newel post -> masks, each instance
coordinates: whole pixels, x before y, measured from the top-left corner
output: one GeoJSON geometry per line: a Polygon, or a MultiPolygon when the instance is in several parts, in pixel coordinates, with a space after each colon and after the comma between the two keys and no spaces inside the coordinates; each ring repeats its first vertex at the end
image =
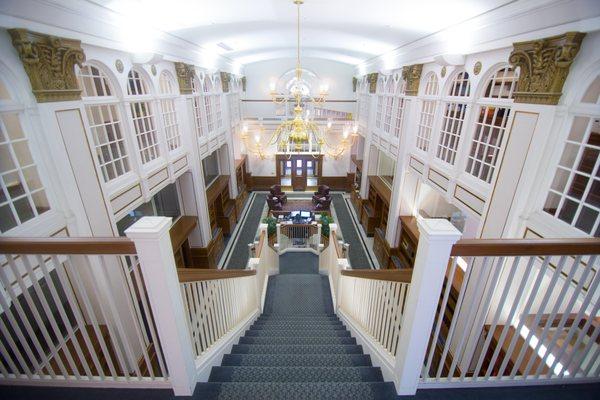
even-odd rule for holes
{"type": "Polygon", "coordinates": [[[411,283],[403,317],[399,341],[398,352],[396,356],[394,368],[395,383],[398,394],[403,395],[415,395],[423,365],[439,299],[452,247],[461,237],[461,233],[448,221],[444,219],[419,219],[418,226],[420,235],[411,283]]]}
{"type": "Polygon", "coordinates": [[[192,342],[186,320],[185,312],[169,232],[171,225],[171,218],[161,217],[143,217],[124,232],[127,236],[134,241],[158,334],[169,373],[169,378],[176,396],[192,396],[196,383],[196,370],[192,342]]]}

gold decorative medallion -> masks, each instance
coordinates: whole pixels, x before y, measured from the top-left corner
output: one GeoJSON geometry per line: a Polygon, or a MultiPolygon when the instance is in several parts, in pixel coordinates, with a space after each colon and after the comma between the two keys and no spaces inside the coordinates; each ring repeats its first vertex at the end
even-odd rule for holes
{"type": "Polygon", "coordinates": [[[585,33],[575,32],[567,32],[565,34],[532,41],[513,43],[514,48],[509,58],[509,62],[515,67],[520,67],[519,77],[514,95],[515,102],[537,104],[557,105],[562,94],[562,90],[571,65],[579,51],[585,33]]]}
{"type": "Polygon", "coordinates": [[[406,84],[405,94],[408,96],[416,96],[418,93],[419,86],[423,65],[424,64],[414,64],[416,65],[404,66],[402,70],[402,78],[405,80],[406,84]]]}
{"type": "Polygon", "coordinates": [[[443,66],[441,72],[441,77],[444,78],[447,72],[446,66],[443,66]]]}
{"type": "Polygon", "coordinates": [[[478,75],[481,72],[482,68],[482,63],[479,61],[478,61],[474,64],[473,71],[474,75],[478,75]]]}
{"type": "Polygon", "coordinates": [[[367,80],[369,84],[369,93],[373,94],[376,93],[378,78],[378,74],[376,71],[375,73],[371,73],[367,75],[367,80]]]}
{"type": "Polygon", "coordinates": [[[80,68],[85,60],[85,55],[81,47],[81,41],[68,39],[32,32],[24,29],[8,29],[13,45],[17,51],[31,83],[32,91],[38,102],[45,102],[81,100],[81,93],[75,73],[74,66],[79,64],[80,68]]]}
{"type": "Polygon", "coordinates": [[[156,76],[157,72],[157,69],[155,64],[152,64],[151,67],[151,72],[153,76],[156,76]]]}
{"type": "Polygon", "coordinates": [[[231,74],[230,74],[226,72],[220,72],[220,76],[222,88],[222,90],[224,93],[228,93],[230,90],[230,86],[231,74]]]}
{"type": "Polygon", "coordinates": [[[195,74],[193,65],[180,62],[175,62],[175,66],[180,92],[182,94],[190,94],[193,92],[193,88],[192,84],[195,74]]]}
{"type": "Polygon", "coordinates": [[[119,59],[118,58],[115,62],[115,67],[118,72],[121,73],[124,71],[124,66],[123,62],[119,59]]]}

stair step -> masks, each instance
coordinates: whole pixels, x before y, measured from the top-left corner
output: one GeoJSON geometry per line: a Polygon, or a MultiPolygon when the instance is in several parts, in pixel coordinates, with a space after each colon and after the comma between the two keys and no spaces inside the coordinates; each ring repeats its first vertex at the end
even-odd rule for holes
{"type": "Polygon", "coordinates": [[[356,345],[356,339],[352,337],[338,337],[334,336],[310,337],[298,337],[294,336],[280,337],[257,337],[247,336],[240,338],[239,344],[256,344],[267,345],[271,344],[276,345],[284,344],[295,345],[332,345],[336,344],[349,345],[356,345]]]}
{"type": "Polygon", "coordinates": [[[264,330],[281,330],[304,331],[327,330],[329,331],[334,330],[346,330],[346,327],[343,325],[322,325],[312,324],[314,325],[302,324],[253,324],[249,329],[264,330]]]}
{"type": "Polygon", "coordinates": [[[252,382],[229,382],[225,383],[198,383],[194,396],[205,400],[226,399],[232,400],[263,399],[277,400],[281,399],[290,400],[302,400],[306,399],[325,400],[375,400],[396,399],[396,393],[393,383],[375,382],[342,382],[338,383],[326,382],[280,383],[268,382],[264,383],[252,382]]]}
{"type": "Polygon", "coordinates": [[[314,320],[315,321],[330,320],[339,321],[339,318],[335,315],[326,315],[328,314],[320,315],[284,315],[272,314],[270,315],[263,315],[257,318],[257,321],[267,320],[294,321],[310,321],[314,320]]]}
{"type": "Polygon", "coordinates": [[[234,354],[362,354],[362,346],[358,345],[253,345],[240,344],[236,345],[233,345],[231,353],[234,354]]]}
{"type": "Polygon", "coordinates": [[[323,337],[349,337],[351,336],[349,331],[340,329],[334,330],[316,330],[312,329],[306,330],[294,329],[256,329],[246,331],[245,336],[252,337],[323,337]]]}
{"type": "Polygon", "coordinates": [[[251,326],[259,328],[282,327],[288,327],[289,329],[306,328],[331,328],[344,328],[345,326],[339,321],[321,321],[317,322],[313,321],[290,321],[292,322],[284,321],[257,321],[251,326]]]}
{"type": "Polygon", "coordinates": [[[209,382],[382,382],[383,378],[380,368],[370,367],[263,367],[236,366],[230,366],[226,367],[213,367],[210,375],[209,382]]]}
{"type": "Polygon", "coordinates": [[[228,354],[223,356],[222,366],[252,366],[269,367],[267,366],[280,367],[292,366],[295,367],[317,367],[321,366],[332,367],[337,367],[372,366],[370,356],[362,354],[228,354]]]}

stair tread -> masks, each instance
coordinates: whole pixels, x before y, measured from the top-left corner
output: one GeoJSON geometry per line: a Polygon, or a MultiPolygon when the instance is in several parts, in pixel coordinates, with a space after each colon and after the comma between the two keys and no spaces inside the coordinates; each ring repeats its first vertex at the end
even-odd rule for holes
{"type": "Polygon", "coordinates": [[[248,345],[244,344],[236,344],[238,345],[233,345],[231,353],[234,354],[290,354],[332,354],[336,353],[357,354],[362,353],[362,346],[358,345],[266,345],[252,344],[248,345]]]}
{"type": "Polygon", "coordinates": [[[283,337],[287,336],[289,337],[293,336],[300,337],[313,337],[317,336],[328,337],[349,337],[351,336],[349,331],[340,329],[334,330],[317,330],[311,329],[307,330],[279,329],[255,329],[246,331],[245,336],[260,337],[283,337]]]}
{"type": "Polygon", "coordinates": [[[371,366],[371,360],[369,355],[359,354],[228,354],[224,356],[222,366],[297,366],[301,367],[322,366],[342,367],[365,366],[371,366]]]}
{"type": "Polygon", "coordinates": [[[292,366],[284,367],[237,366],[227,366],[223,367],[214,367],[211,372],[209,382],[382,382],[383,380],[380,368],[372,367],[296,367],[292,366]]]}
{"type": "Polygon", "coordinates": [[[284,383],[264,382],[227,382],[225,383],[202,383],[197,386],[195,397],[205,399],[271,399],[275,400],[279,399],[294,400],[299,399],[352,400],[363,400],[396,399],[396,394],[393,383],[379,382],[305,382],[301,383],[295,382],[284,383]]]}
{"type": "Polygon", "coordinates": [[[279,337],[275,336],[267,337],[255,336],[257,337],[249,336],[240,338],[239,344],[287,344],[310,345],[314,344],[317,345],[340,344],[356,344],[356,339],[350,336],[346,337],[329,336],[303,337],[285,336],[279,337]]]}

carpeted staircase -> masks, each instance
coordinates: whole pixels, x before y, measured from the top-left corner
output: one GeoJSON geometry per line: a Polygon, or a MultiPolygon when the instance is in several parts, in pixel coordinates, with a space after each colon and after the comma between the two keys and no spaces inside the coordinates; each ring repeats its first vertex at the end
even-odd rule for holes
{"type": "Polygon", "coordinates": [[[199,384],[194,397],[206,399],[332,399],[396,399],[394,384],[383,382],[381,370],[372,366],[370,356],[364,355],[361,347],[333,312],[327,276],[318,275],[318,256],[306,253],[289,253],[280,258],[280,275],[270,277],[268,286],[264,312],[232,349],[231,354],[225,355],[221,366],[212,368],[209,383],[199,384]]]}

